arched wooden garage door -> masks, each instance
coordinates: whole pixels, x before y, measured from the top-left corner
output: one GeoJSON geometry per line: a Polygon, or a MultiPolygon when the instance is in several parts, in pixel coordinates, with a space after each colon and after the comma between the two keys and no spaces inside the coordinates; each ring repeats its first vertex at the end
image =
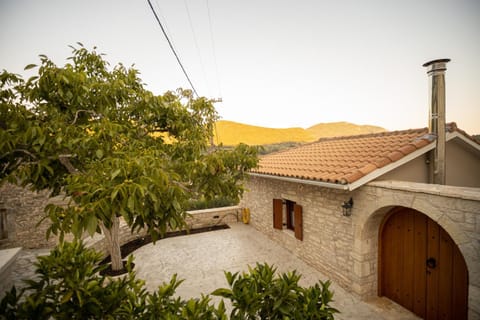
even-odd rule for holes
{"type": "Polygon", "coordinates": [[[412,209],[402,207],[394,209],[385,219],[380,229],[379,274],[379,294],[387,297],[405,307],[424,319],[467,319],[468,275],[466,264],[460,251],[446,231],[434,221],[423,214],[412,209]]]}

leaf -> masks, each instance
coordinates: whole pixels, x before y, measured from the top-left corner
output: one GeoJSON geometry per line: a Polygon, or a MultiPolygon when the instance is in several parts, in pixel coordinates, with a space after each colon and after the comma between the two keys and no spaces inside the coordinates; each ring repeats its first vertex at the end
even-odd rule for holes
{"type": "Polygon", "coordinates": [[[114,201],[120,189],[120,187],[118,186],[116,187],[115,187],[111,194],[111,200],[114,201]]]}
{"type": "Polygon", "coordinates": [[[29,65],[25,66],[24,70],[28,70],[36,67],[38,66],[35,64],[27,64],[29,65]]]}
{"type": "Polygon", "coordinates": [[[66,83],[69,84],[70,83],[68,79],[65,75],[61,75],[61,79],[66,83]]]}
{"type": "Polygon", "coordinates": [[[72,290],[69,291],[65,294],[60,302],[62,304],[63,304],[69,301],[73,295],[74,291],[72,290]]]}
{"type": "Polygon", "coordinates": [[[102,159],[103,155],[104,155],[103,150],[99,149],[97,150],[96,151],[96,155],[98,159],[102,159]]]}
{"type": "Polygon", "coordinates": [[[179,203],[176,199],[173,199],[172,204],[176,212],[177,210],[177,212],[181,211],[181,207],[179,203]]]}
{"type": "Polygon", "coordinates": [[[133,196],[131,196],[128,198],[127,207],[131,210],[129,211],[134,212],[135,207],[134,203],[135,205],[135,200],[133,196]]]}
{"type": "MultiPolygon", "coordinates": [[[[117,177],[121,172],[121,170],[120,169],[116,169],[113,173],[112,171],[111,178],[111,180],[114,180],[116,176],[117,177]]],[[[112,197],[113,199],[113,196],[112,197]]]]}
{"type": "Polygon", "coordinates": [[[54,175],[54,171],[53,168],[47,165],[44,166],[44,167],[50,174],[51,175],[53,176],[54,175]]]}
{"type": "Polygon", "coordinates": [[[28,82],[32,82],[40,77],[37,76],[33,76],[29,78],[28,81],[28,82]]]}
{"type": "Polygon", "coordinates": [[[220,296],[225,298],[229,298],[233,295],[232,294],[231,290],[224,288],[219,288],[215,290],[210,294],[217,296],[220,296]]]}
{"type": "Polygon", "coordinates": [[[91,216],[88,218],[87,225],[87,230],[90,236],[92,236],[95,234],[98,224],[97,218],[93,216],[91,216]]]}

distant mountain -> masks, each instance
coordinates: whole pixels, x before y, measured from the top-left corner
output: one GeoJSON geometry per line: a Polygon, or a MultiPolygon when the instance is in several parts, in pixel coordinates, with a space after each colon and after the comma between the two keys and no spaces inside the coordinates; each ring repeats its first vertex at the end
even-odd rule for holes
{"type": "Polygon", "coordinates": [[[288,128],[284,129],[268,128],[250,125],[229,121],[221,120],[216,123],[215,142],[217,144],[222,143],[225,145],[235,145],[239,143],[245,143],[251,145],[257,145],[270,144],[289,141],[290,142],[307,142],[315,140],[315,138],[303,128],[288,128]]]}
{"type": "Polygon", "coordinates": [[[231,145],[235,145],[239,143],[245,143],[251,145],[260,145],[273,144],[287,142],[311,142],[323,137],[327,137],[353,135],[380,132],[382,132],[386,130],[378,126],[362,125],[357,125],[346,122],[326,123],[321,123],[306,129],[296,127],[279,129],[275,128],[268,128],[244,124],[225,120],[221,120],[216,123],[215,137],[214,140],[216,144],[222,143],[227,146],[231,145]]]}
{"type": "Polygon", "coordinates": [[[376,126],[368,125],[358,125],[346,122],[334,122],[330,123],[320,123],[313,126],[307,129],[305,129],[317,139],[325,137],[345,136],[352,135],[356,135],[374,133],[382,132],[386,131],[384,128],[376,126]]]}

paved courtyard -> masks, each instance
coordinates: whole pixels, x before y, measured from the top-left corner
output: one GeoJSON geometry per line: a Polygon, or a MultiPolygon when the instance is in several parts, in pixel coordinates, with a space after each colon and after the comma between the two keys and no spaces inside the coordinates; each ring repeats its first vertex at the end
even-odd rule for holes
{"type": "MultiPolygon", "coordinates": [[[[185,298],[194,297],[199,297],[201,293],[208,294],[217,288],[227,286],[223,271],[226,270],[232,272],[248,270],[248,265],[255,266],[256,262],[274,264],[279,272],[291,271],[295,269],[302,274],[301,285],[312,285],[320,280],[324,281],[329,278],[308,265],[252,227],[239,223],[229,225],[230,229],[221,230],[161,240],[154,245],[150,244],[139,249],[134,252],[137,273],[139,278],[145,279],[148,290],[153,290],[163,282],[169,281],[172,275],[177,273],[178,277],[185,280],[177,290],[177,294],[185,298]]],[[[376,298],[367,302],[363,302],[345,290],[333,283],[331,287],[335,293],[333,306],[342,312],[334,317],[340,319],[419,319],[410,312],[384,298],[376,298]]],[[[216,302],[220,300],[216,297],[212,300],[216,302]]]]}
{"type": "MultiPolygon", "coordinates": [[[[227,286],[223,271],[248,271],[248,265],[255,266],[256,262],[266,262],[277,267],[278,272],[291,271],[295,269],[302,274],[301,285],[313,285],[319,280],[325,280],[329,278],[308,265],[252,227],[238,223],[234,223],[227,229],[164,239],[153,244],[146,245],[133,252],[138,278],[145,279],[148,290],[154,290],[163,282],[169,281],[172,275],[176,273],[180,279],[186,279],[177,290],[177,294],[185,298],[198,297],[203,293],[208,294],[217,288],[227,286]]],[[[378,319],[405,320],[418,318],[408,311],[384,298],[375,298],[366,302],[360,300],[355,296],[333,283],[331,288],[334,292],[334,307],[340,310],[340,314],[335,315],[335,319],[343,319],[374,320],[378,319]]],[[[30,277],[33,272],[32,262],[38,254],[47,254],[48,250],[23,250],[17,260],[14,271],[15,286],[22,286],[21,278],[30,277]]],[[[213,302],[219,302],[219,297],[212,297],[213,302]]]]}

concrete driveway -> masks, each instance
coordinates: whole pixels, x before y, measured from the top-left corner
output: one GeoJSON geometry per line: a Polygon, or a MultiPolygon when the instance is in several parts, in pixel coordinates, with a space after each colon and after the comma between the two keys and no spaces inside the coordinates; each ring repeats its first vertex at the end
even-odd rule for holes
{"type": "MultiPolygon", "coordinates": [[[[221,230],[164,239],[154,244],[149,244],[140,248],[133,253],[135,260],[135,268],[139,278],[146,280],[146,285],[149,290],[154,290],[163,282],[168,282],[173,274],[178,274],[178,278],[185,280],[177,290],[177,294],[185,298],[200,297],[201,293],[208,294],[217,288],[227,286],[223,271],[248,271],[248,265],[255,266],[256,262],[266,262],[276,266],[278,272],[291,271],[295,269],[302,274],[301,285],[313,285],[319,280],[325,281],[329,278],[308,265],[252,227],[239,223],[230,224],[230,229],[221,230]]],[[[379,319],[419,319],[410,312],[398,305],[385,298],[375,298],[370,301],[365,302],[333,283],[331,288],[334,292],[334,307],[342,312],[334,317],[340,319],[366,319],[370,320],[379,319]]],[[[219,298],[214,296],[213,301],[218,302],[219,298]]]]}

